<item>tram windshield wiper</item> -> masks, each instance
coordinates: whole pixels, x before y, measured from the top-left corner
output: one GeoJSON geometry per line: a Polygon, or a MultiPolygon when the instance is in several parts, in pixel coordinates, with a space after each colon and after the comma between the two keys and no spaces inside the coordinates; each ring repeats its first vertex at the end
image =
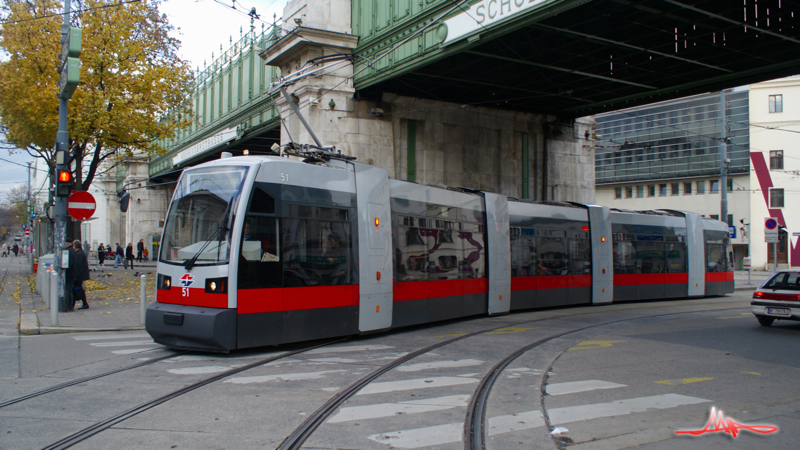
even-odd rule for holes
{"type": "MultiPolygon", "coordinates": [[[[212,235],[208,237],[203,246],[188,260],[183,265],[188,272],[195,264],[200,255],[202,254],[212,241],[221,240],[224,233],[230,230],[227,224],[231,207],[235,199],[231,199],[228,203],[225,212],[217,230],[212,235]]],[[[216,251],[219,256],[219,244],[216,251]]]]}

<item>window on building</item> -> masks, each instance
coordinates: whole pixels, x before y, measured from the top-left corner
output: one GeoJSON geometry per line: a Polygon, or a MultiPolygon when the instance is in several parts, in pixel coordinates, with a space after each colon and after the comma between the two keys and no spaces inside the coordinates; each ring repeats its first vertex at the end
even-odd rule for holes
{"type": "Polygon", "coordinates": [[[644,186],[640,185],[636,187],[637,195],[638,198],[640,198],[644,197],[644,186]]]}
{"type": "Polygon", "coordinates": [[[769,189],[770,197],[770,208],[784,207],[784,189],[769,189]]]}
{"type": "Polygon", "coordinates": [[[732,214],[728,214],[727,218],[727,222],[728,226],[733,226],[733,216],[732,214]]]}
{"type": "Polygon", "coordinates": [[[704,194],[705,192],[705,181],[698,181],[696,182],[697,188],[697,194],[704,194]]]}
{"type": "Polygon", "coordinates": [[[632,198],[633,196],[633,188],[632,186],[628,186],[625,188],[626,192],[626,198],[632,198]]]}
{"type": "Polygon", "coordinates": [[[680,183],[671,183],[671,195],[675,196],[680,194],[680,183]]]}
{"type": "Polygon", "coordinates": [[[719,220],[719,215],[715,214],[713,214],[709,216],[710,218],[715,220],[719,220]]]}
{"type": "Polygon", "coordinates": [[[733,191],[733,181],[730,177],[726,180],[727,190],[729,192],[733,191]]]}
{"type": "Polygon", "coordinates": [[[621,199],[622,197],[622,187],[616,187],[615,190],[615,198],[617,199],[621,199]]]}
{"type": "Polygon", "coordinates": [[[719,191],[719,180],[711,180],[710,183],[710,193],[718,193],[719,191]]]}
{"type": "Polygon", "coordinates": [[[781,170],[784,168],[783,161],[783,150],[777,150],[775,151],[770,151],[770,169],[775,170],[781,170]]]}
{"type": "Polygon", "coordinates": [[[653,197],[655,196],[655,185],[648,185],[648,196],[653,197]]]}
{"type": "Polygon", "coordinates": [[[667,194],[667,185],[665,184],[660,184],[659,187],[659,196],[666,196],[667,194]]]}
{"type": "Polygon", "coordinates": [[[769,95],[769,113],[779,113],[783,111],[782,106],[782,95],[769,95]]]}
{"type": "Polygon", "coordinates": [[[692,194],[692,182],[684,182],[684,195],[688,195],[692,194]]]}

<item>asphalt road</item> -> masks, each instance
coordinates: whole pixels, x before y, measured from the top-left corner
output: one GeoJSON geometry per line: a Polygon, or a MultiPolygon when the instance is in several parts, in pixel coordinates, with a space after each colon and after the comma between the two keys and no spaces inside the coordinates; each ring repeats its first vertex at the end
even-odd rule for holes
{"type": "MultiPolygon", "coordinates": [[[[491,390],[487,407],[487,450],[567,447],[595,449],[740,448],[796,448],[800,417],[800,387],[797,383],[800,360],[800,323],[778,322],[770,328],[761,327],[749,311],[749,292],[739,292],[728,297],[557,309],[455,321],[356,338],[258,366],[207,385],[139,413],[73,446],[80,449],[134,448],[161,449],[275,448],[324,403],[354,382],[400,356],[438,342],[482,330],[501,328],[462,339],[419,356],[380,376],[335,410],[305,442],[304,448],[395,449],[405,448],[462,449],[466,407],[480,381],[500,359],[524,346],[559,333],[572,332],[530,349],[506,367],[491,390]],[[703,430],[713,408],[742,425],[777,425],[778,432],[763,435],[741,430],[736,438],[719,431],[695,437],[676,434],[677,430],[703,430]],[[557,426],[567,430],[555,439],[548,433],[557,426]]],[[[11,333],[10,313],[0,313],[0,401],[65,382],[171,354],[171,358],[89,381],[0,408],[0,449],[42,448],[105,419],[206,378],[295,348],[272,347],[230,354],[176,354],[156,344],[143,332],[18,336],[11,333]]]]}

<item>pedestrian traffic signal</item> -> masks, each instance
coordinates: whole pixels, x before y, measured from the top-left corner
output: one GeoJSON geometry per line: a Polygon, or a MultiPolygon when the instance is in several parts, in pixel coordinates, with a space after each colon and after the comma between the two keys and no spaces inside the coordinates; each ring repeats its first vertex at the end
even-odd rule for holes
{"type": "Polygon", "coordinates": [[[56,189],[56,197],[68,197],[72,188],[72,175],[70,171],[66,170],[60,170],[57,172],[56,189]]]}

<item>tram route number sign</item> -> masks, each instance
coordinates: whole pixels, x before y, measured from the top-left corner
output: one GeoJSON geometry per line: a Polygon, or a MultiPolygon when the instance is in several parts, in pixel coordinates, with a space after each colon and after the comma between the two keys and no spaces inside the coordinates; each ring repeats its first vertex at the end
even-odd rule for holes
{"type": "Polygon", "coordinates": [[[779,239],[778,238],[778,223],[777,218],[773,217],[767,217],[764,222],[765,226],[765,243],[777,243],[779,239]]]}

